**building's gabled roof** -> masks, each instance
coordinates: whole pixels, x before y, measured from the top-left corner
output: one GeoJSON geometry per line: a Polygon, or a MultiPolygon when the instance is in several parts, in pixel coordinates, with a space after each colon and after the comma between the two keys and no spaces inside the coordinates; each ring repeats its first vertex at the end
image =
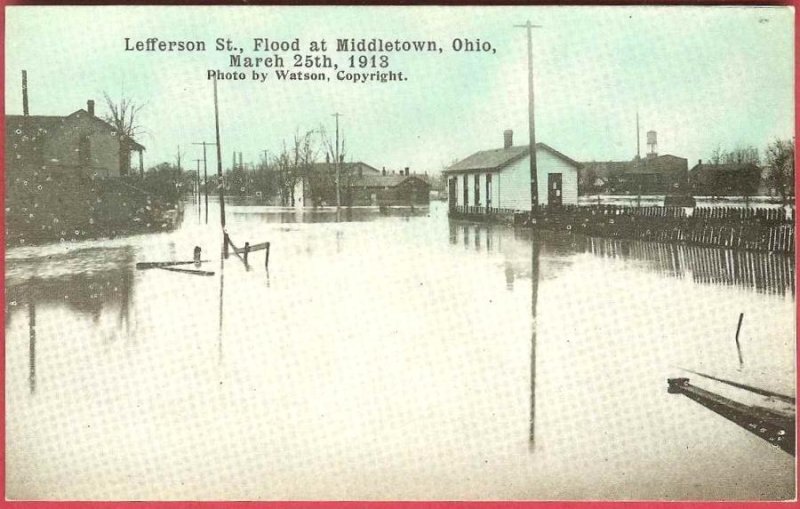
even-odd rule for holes
{"type": "MultiPolygon", "coordinates": [[[[356,170],[360,165],[363,169],[367,169],[369,173],[380,174],[380,170],[360,161],[354,162],[343,162],[340,166],[340,171],[345,171],[356,170]]],[[[311,165],[313,171],[322,172],[335,172],[336,166],[334,162],[316,162],[311,165]]]]}
{"type": "Polygon", "coordinates": [[[670,173],[687,170],[689,160],[668,154],[653,156],[631,161],[629,166],[626,172],[636,174],[657,174],[670,173]]]}
{"type": "Polygon", "coordinates": [[[352,185],[356,187],[373,187],[378,188],[391,187],[395,187],[409,180],[415,179],[429,186],[429,184],[424,176],[415,174],[406,176],[407,175],[392,174],[390,175],[366,175],[353,179],[352,185]]]}
{"type": "Polygon", "coordinates": [[[37,134],[44,134],[56,129],[64,124],[66,117],[54,116],[10,115],[6,115],[6,129],[8,134],[14,136],[14,135],[21,136],[26,134],[30,135],[37,134]]]}
{"type": "MultiPolygon", "coordinates": [[[[110,131],[115,132],[116,128],[112,124],[101,118],[96,116],[90,116],[88,112],[84,109],[80,109],[67,116],[67,118],[72,117],[79,117],[83,115],[89,116],[94,121],[102,125],[110,131]]],[[[133,138],[129,138],[127,142],[130,147],[135,150],[145,150],[145,147],[137,142],[133,138]]]]}
{"type": "MultiPolygon", "coordinates": [[[[53,133],[59,128],[65,125],[71,117],[89,116],[89,114],[85,109],[80,109],[66,116],[12,115],[6,115],[6,139],[13,143],[18,140],[25,141],[43,141],[47,134],[53,133]]],[[[95,116],[90,118],[110,131],[115,131],[114,127],[104,120],[95,116]]],[[[127,143],[135,150],[144,150],[146,148],[131,138],[127,143]]]]}
{"type": "MultiPolygon", "coordinates": [[[[457,173],[475,171],[481,170],[486,171],[497,171],[520,159],[524,158],[530,154],[529,146],[514,146],[506,148],[487,150],[477,152],[458,162],[443,171],[443,173],[457,173]]],[[[549,152],[558,158],[577,168],[581,168],[581,164],[546,144],[540,142],[535,145],[538,150],[544,150],[549,152]]]]}

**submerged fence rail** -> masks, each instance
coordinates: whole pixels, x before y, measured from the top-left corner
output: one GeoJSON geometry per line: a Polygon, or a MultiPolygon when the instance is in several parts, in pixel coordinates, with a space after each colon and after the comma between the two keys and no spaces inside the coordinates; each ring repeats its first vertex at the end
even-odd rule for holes
{"type": "Polygon", "coordinates": [[[685,208],[677,207],[636,207],[612,205],[593,205],[585,206],[567,205],[559,207],[540,206],[533,212],[470,206],[455,206],[450,209],[451,216],[482,220],[511,221],[517,225],[547,230],[563,230],[603,237],[645,240],[785,253],[794,253],[795,235],[794,218],[783,209],[762,209],[727,207],[696,207],[690,215],[685,208]]]}

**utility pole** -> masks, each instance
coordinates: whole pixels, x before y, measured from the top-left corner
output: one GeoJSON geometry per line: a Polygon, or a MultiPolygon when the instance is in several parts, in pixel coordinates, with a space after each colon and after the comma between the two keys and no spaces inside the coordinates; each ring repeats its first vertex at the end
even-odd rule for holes
{"type": "Polygon", "coordinates": [[[196,182],[196,195],[198,210],[198,223],[201,218],[201,211],[200,188],[200,163],[203,159],[194,159],[197,163],[196,182]]]}
{"type": "Polygon", "coordinates": [[[636,126],[637,134],[636,132],[637,144],[637,160],[641,159],[640,158],[640,135],[639,118],[639,114],[637,109],[636,116],[636,126]]]}
{"type": "Polygon", "coordinates": [[[192,144],[197,145],[203,145],[203,159],[204,181],[205,207],[205,223],[208,224],[208,190],[207,165],[206,146],[212,146],[217,144],[213,143],[202,141],[204,142],[196,142],[192,144]]]}
{"type": "Polygon", "coordinates": [[[531,206],[532,213],[538,207],[538,181],[536,155],[535,126],[534,111],[534,92],[533,69],[532,34],[532,28],[540,28],[540,25],[533,25],[529,20],[523,25],[514,25],[514,27],[522,28],[526,28],[527,32],[528,66],[528,95],[529,125],[530,166],[531,206]]]}
{"type": "Polygon", "coordinates": [[[339,149],[339,117],[343,115],[337,112],[332,115],[336,118],[336,137],[335,158],[336,180],[336,195],[337,211],[338,213],[341,204],[340,187],[340,172],[339,149]]]}
{"type": "Polygon", "coordinates": [[[217,170],[219,194],[220,210],[221,226],[224,232],[226,223],[225,218],[224,193],[224,183],[222,170],[221,153],[221,147],[219,121],[219,116],[217,92],[217,80],[215,76],[214,81],[214,98],[215,120],[216,145],[217,149],[217,170]]]}

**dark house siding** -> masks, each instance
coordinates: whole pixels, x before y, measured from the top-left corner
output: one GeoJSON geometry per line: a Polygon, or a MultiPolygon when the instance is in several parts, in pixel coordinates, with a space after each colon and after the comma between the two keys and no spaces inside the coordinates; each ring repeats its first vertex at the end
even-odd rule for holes
{"type": "Polygon", "coordinates": [[[749,196],[757,194],[761,180],[761,171],[758,166],[751,164],[697,164],[690,172],[690,184],[692,191],[695,195],[708,196],[749,196]]]}

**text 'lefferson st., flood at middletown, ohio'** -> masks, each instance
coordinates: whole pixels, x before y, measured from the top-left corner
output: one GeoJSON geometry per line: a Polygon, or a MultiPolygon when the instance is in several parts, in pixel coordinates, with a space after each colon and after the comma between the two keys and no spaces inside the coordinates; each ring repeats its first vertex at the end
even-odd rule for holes
{"type": "Polygon", "coordinates": [[[125,37],[123,49],[127,52],[152,53],[184,53],[213,51],[226,54],[225,66],[205,70],[205,78],[209,80],[252,81],[267,83],[271,81],[338,81],[357,84],[403,82],[413,78],[408,69],[399,68],[392,56],[400,54],[440,55],[450,52],[472,54],[479,56],[495,55],[497,51],[492,42],[478,38],[454,38],[443,43],[436,40],[418,40],[367,38],[338,38],[334,40],[320,39],[302,41],[299,37],[288,40],[276,40],[264,37],[250,39],[248,46],[242,46],[227,37],[218,37],[211,43],[201,40],[166,40],[155,37],[139,40],[125,37]]]}

